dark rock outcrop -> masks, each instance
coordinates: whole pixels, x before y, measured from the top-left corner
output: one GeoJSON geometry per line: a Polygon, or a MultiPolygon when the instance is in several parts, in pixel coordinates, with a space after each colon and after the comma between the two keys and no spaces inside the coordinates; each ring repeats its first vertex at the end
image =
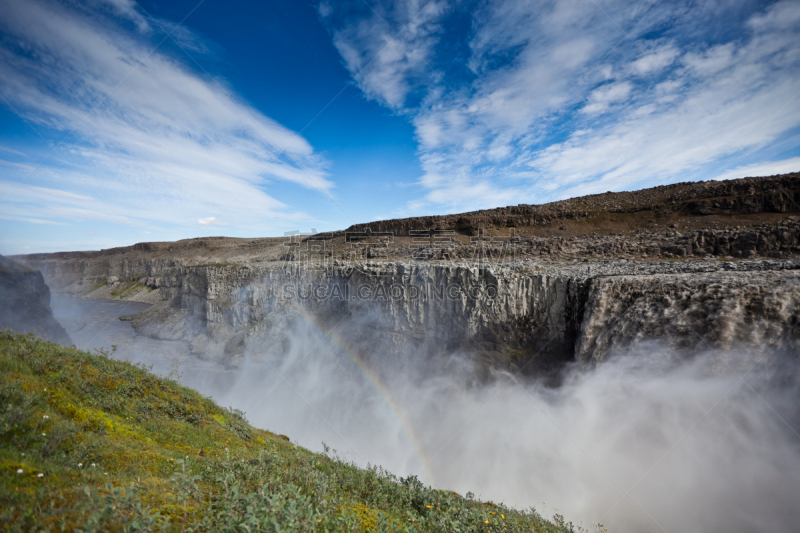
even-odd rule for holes
{"type": "Polygon", "coordinates": [[[477,235],[482,229],[548,225],[559,220],[580,220],[599,212],[610,213],[636,213],[646,211],[663,214],[681,213],[701,216],[736,213],[744,214],[767,213],[784,213],[800,211],[800,173],[765,177],[751,177],[735,180],[680,183],[627,192],[595,194],[538,205],[523,204],[451,215],[441,215],[377,221],[353,225],[346,231],[353,232],[393,232],[395,236],[408,235],[410,231],[425,228],[451,229],[470,236],[477,235]]]}
{"type": "Polygon", "coordinates": [[[739,259],[758,257],[786,258],[800,256],[800,218],[792,216],[778,224],[765,224],[744,228],[708,229],[684,232],[670,229],[652,232],[637,231],[621,235],[589,235],[567,238],[552,237],[546,238],[520,238],[503,243],[477,241],[468,246],[455,246],[446,251],[449,257],[474,260],[497,258],[512,254],[518,257],[533,257],[552,256],[558,258],[585,257],[617,257],[621,255],[633,255],[647,257],[731,257],[739,259]]]}
{"type": "Polygon", "coordinates": [[[63,344],[73,344],[64,328],[54,319],[50,305],[50,291],[41,273],[0,255],[0,328],[10,328],[15,331],[26,333],[33,331],[44,339],[63,344]]]}
{"type": "Polygon", "coordinates": [[[645,342],[659,340],[677,351],[692,354],[710,350],[747,351],[754,360],[761,351],[780,352],[797,355],[800,351],[800,271],[759,271],[686,273],[639,276],[626,275],[601,277],[591,281],[580,336],[576,348],[576,359],[583,362],[601,362],[621,348],[629,348],[645,342]]]}

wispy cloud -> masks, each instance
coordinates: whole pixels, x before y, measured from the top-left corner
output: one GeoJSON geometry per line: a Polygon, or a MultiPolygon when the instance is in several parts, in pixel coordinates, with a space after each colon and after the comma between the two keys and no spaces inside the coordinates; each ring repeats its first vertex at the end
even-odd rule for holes
{"type": "Polygon", "coordinates": [[[2,146],[0,146],[0,150],[11,153],[21,156],[26,157],[25,153],[8,147],[2,146]]]}
{"type": "Polygon", "coordinates": [[[142,227],[155,224],[196,227],[197,221],[223,214],[230,224],[250,228],[277,221],[309,218],[268,194],[270,181],[282,181],[319,193],[330,193],[334,185],[327,176],[326,163],[303,138],[260,113],[222,83],[199,73],[155,47],[166,38],[185,47],[196,41],[185,28],[147,17],[131,0],[94,0],[81,6],[40,0],[0,0],[0,95],[11,108],[22,115],[53,146],[64,140],[52,153],[38,151],[37,157],[16,164],[28,166],[4,178],[10,195],[3,210],[33,210],[40,219],[101,219],[142,227]],[[31,171],[45,155],[44,165],[31,175],[31,171]],[[14,191],[14,183],[25,182],[14,191]]]}
{"type": "Polygon", "coordinates": [[[640,57],[631,63],[630,69],[633,74],[637,74],[641,76],[648,75],[661,70],[671,65],[679,54],[679,52],[673,45],[668,45],[660,47],[653,51],[645,53],[640,57]]]}
{"type": "Polygon", "coordinates": [[[626,101],[632,90],[632,84],[626,81],[622,81],[601,86],[591,92],[588,98],[588,103],[580,110],[585,113],[594,114],[606,111],[613,103],[621,101],[626,101]]]}
{"type": "Polygon", "coordinates": [[[53,221],[51,220],[9,215],[0,215],[0,219],[4,220],[8,220],[22,222],[30,223],[40,225],[59,225],[63,226],[67,225],[66,223],[53,221]]]}
{"type": "MultiPolygon", "coordinates": [[[[477,208],[512,203],[545,201],[569,196],[652,185],[691,178],[712,178],[731,168],[765,162],[759,151],[800,127],[800,53],[800,3],[784,0],[761,9],[740,3],[672,3],[557,0],[551,3],[489,0],[467,15],[463,2],[439,3],[413,35],[401,38],[403,57],[420,59],[401,63],[380,61],[380,72],[355,77],[366,95],[410,117],[415,127],[423,173],[418,182],[425,193],[409,205],[409,211],[477,208]]],[[[392,27],[408,19],[398,5],[419,9],[417,2],[371,2],[382,16],[327,5],[327,20],[346,65],[353,73],[385,40],[386,17],[392,27]]],[[[788,146],[790,158],[774,167],[789,168],[800,148],[796,141],[788,146]]]]}
{"type": "Polygon", "coordinates": [[[345,2],[337,4],[335,10],[332,4],[322,2],[319,7],[320,16],[328,23],[340,25],[333,36],[334,44],[345,61],[345,65],[367,95],[394,109],[400,109],[405,105],[407,96],[431,73],[426,67],[431,58],[440,28],[437,22],[447,8],[447,2],[439,0],[411,0],[404,2],[381,3],[345,2]]]}
{"type": "Polygon", "coordinates": [[[778,175],[800,171],[800,157],[795,157],[784,160],[764,163],[758,163],[740,166],[715,176],[713,179],[718,180],[737,179],[745,177],[764,176],[778,175]]]}
{"type": "Polygon", "coordinates": [[[0,165],[4,165],[14,167],[25,170],[32,173],[35,169],[35,167],[27,164],[0,159],[0,165]]]}
{"type": "Polygon", "coordinates": [[[225,226],[229,224],[222,220],[212,216],[210,217],[206,217],[197,219],[197,223],[202,226],[225,226]]]}

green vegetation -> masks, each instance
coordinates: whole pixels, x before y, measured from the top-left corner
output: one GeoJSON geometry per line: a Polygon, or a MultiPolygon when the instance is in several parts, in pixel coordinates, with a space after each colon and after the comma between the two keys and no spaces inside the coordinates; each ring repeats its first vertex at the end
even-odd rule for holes
{"type": "Polygon", "coordinates": [[[86,293],[90,293],[104,286],[106,286],[107,282],[107,279],[101,279],[96,282],[86,293]]]}
{"type": "Polygon", "coordinates": [[[111,291],[111,297],[121,299],[139,290],[147,288],[145,285],[136,280],[122,283],[111,291]]]}
{"type": "Polygon", "coordinates": [[[376,467],[360,468],[335,456],[316,454],[290,443],[286,437],[251,427],[237,410],[219,408],[213,401],[169,378],[156,377],[147,368],[111,359],[108,352],[90,353],[45,342],[33,336],[0,331],[0,526],[8,531],[284,531],[372,531],[515,532],[572,530],[571,525],[557,526],[541,518],[533,509],[523,512],[424,486],[416,477],[398,478],[376,467]]]}

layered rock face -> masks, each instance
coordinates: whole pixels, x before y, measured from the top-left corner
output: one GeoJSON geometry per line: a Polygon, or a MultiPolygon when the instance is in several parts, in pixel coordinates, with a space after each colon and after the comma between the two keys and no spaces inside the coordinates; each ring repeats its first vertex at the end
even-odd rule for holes
{"type": "Polygon", "coordinates": [[[8,327],[16,331],[25,333],[34,332],[44,339],[68,345],[72,343],[64,328],[54,319],[50,305],[50,291],[43,278],[41,273],[4,257],[0,255],[0,328],[8,327]]]}
{"type": "MultiPolygon", "coordinates": [[[[532,260],[549,259],[560,261],[588,258],[618,258],[623,255],[646,258],[701,257],[729,257],[748,260],[756,257],[787,258],[800,256],[800,217],[790,217],[780,223],[759,225],[747,228],[710,229],[686,232],[669,229],[620,235],[587,235],[569,238],[551,237],[522,237],[503,242],[477,240],[464,244],[454,242],[445,249],[414,248],[413,255],[422,258],[445,257],[470,262],[497,262],[505,257],[528,258],[532,260]]],[[[97,252],[79,252],[20,256],[19,261],[42,272],[52,289],[62,294],[85,296],[97,283],[106,284],[111,288],[118,284],[135,282],[154,291],[160,288],[164,274],[174,268],[195,265],[237,264],[256,265],[265,264],[265,268],[281,268],[287,261],[302,266],[303,260],[312,254],[295,252],[298,248],[307,249],[307,243],[292,248],[288,239],[228,239],[209,238],[176,243],[141,243],[134,246],[97,252]]],[[[378,249],[368,247],[363,250],[365,258],[385,255],[408,259],[412,251],[407,244],[378,249]]],[[[339,246],[338,256],[345,258],[352,250],[342,236],[339,242],[327,246],[329,251],[339,246]]],[[[109,297],[107,292],[93,296],[109,297]]]]}
{"type": "Polygon", "coordinates": [[[398,261],[428,258],[476,260],[478,256],[495,258],[508,255],[565,260],[586,257],[617,258],[622,255],[656,258],[707,256],[743,258],[764,257],[783,258],[800,256],[800,218],[791,214],[800,212],[800,172],[786,175],[716,182],[681,183],[637,191],[592,195],[539,205],[521,205],[453,215],[380,221],[352,226],[349,230],[303,237],[243,239],[208,237],[172,242],[146,242],[127,247],[88,252],[68,252],[19,256],[14,259],[42,272],[53,289],[66,294],[83,295],[97,283],[135,282],[157,290],[162,274],[172,267],[218,263],[250,264],[300,260],[317,248],[328,257],[342,260],[383,258],[398,261]],[[355,242],[352,236],[368,232],[375,237],[355,242]]]}
{"type": "Polygon", "coordinates": [[[491,362],[510,368],[547,366],[555,361],[571,360],[575,340],[580,324],[578,314],[584,279],[550,274],[531,275],[518,269],[472,265],[433,265],[414,263],[364,263],[355,267],[337,263],[321,271],[288,267],[245,266],[176,268],[163,275],[161,292],[165,302],[132,319],[138,332],[162,338],[191,338],[198,354],[230,362],[240,356],[248,345],[284,343],[296,321],[311,321],[323,329],[346,325],[348,342],[363,352],[417,350],[432,352],[460,351],[503,354],[503,358],[491,362]]]}
{"type": "Polygon", "coordinates": [[[25,256],[24,260],[26,264],[37,269],[47,278],[54,290],[66,294],[83,295],[98,281],[113,283],[135,279],[141,279],[144,285],[158,289],[162,273],[168,269],[184,264],[185,260],[171,258],[127,257],[123,254],[85,253],[85,257],[80,253],[72,253],[63,257],[58,254],[46,254],[25,256]]]}
{"type": "Polygon", "coordinates": [[[576,359],[585,362],[603,361],[620,348],[630,348],[657,339],[679,352],[696,353],[712,350],[722,351],[745,350],[755,355],[767,351],[800,355],[800,271],[750,271],[746,272],[717,272],[686,274],[658,274],[646,277],[628,276],[601,277],[591,281],[580,335],[576,348],[576,359]]]}
{"type": "Polygon", "coordinates": [[[602,361],[616,351],[655,339],[694,352],[705,349],[766,348],[800,353],[800,261],[719,262],[708,261],[646,263],[614,262],[590,266],[546,267],[522,263],[501,265],[398,263],[331,264],[324,269],[251,265],[170,269],[162,278],[162,303],[131,319],[138,332],[161,338],[191,340],[194,351],[203,357],[235,365],[249,350],[290,346],[298,325],[308,323],[325,330],[341,329],[348,344],[365,356],[387,357],[409,350],[434,354],[458,351],[472,355],[488,366],[536,374],[570,361],[593,362],[602,361]]]}

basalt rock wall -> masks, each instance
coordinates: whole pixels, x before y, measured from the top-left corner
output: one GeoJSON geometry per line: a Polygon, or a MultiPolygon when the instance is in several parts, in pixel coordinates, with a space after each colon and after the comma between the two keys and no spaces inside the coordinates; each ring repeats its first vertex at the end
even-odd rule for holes
{"type": "Polygon", "coordinates": [[[526,273],[498,266],[436,265],[413,263],[367,263],[355,268],[345,265],[334,265],[322,270],[245,265],[241,266],[174,268],[164,273],[161,290],[163,303],[132,319],[138,331],[156,337],[190,339],[199,355],[229,361],[239,358],[247,348],[284,343],[296,323],[310,321],[323,328],[344,329],[349,342],[366,348],[378,346],[384,351],[423,350],[432,352],[458,350],[489,356],[491,365],[530,371],[572,359],[580,322],[586,279],[581,277],[526,273]],[[174,310],[170,320],[166,308],[174,310]]]}
{"type": "Polygon", "coordinates": [[[123,255],[109,254],[99,254],[85,258],[75,257],[59,257],[59,254],[41,254],[41,256],[26,256],[22,258],[25,264],[41,272],[51,287],[59,293],[81,295],[91,288],[97,282],[107,282],[112,283],[118,280],[126,280],[141,279],[148,287],[157,288],[160,284],[160,278],[167,270],[183,264],[185,260],[170,258],[149,258],[145,257],[129,258],[123,255]]]}
{"type": "Polygon", "coordinates": [[[410,349],[432,353],[458,351],[473,354],[489,366],[536,373],[569,361],[598,362],[623,349],[654,340],[691,353],[711,349],[777,350],[800,354],[800,264],[796,261],[721,262],[708,260],[686,263],[610,263],[591,272],[585,267],[541,269],[498,265],[395,263],[333,264],[322,270],[254,265],[176,267],[163,274],[161,294],[164,301],[132,319],[138,332],[160,338],[191,340],[194,351],[201,356],[234,364],[249,351],[287,346],[300,325],[310,323],[319,328],[336,331],[364,355],[399,353],[410,349]]]}
{"type": "Polygon", "coordinates": [[[747,351],[753,358],[764,352],[780,352],[796,356],[800,355],[800,271],[768,271],[714,272],[686,274],[657,274],[649,276],[610,276],[593,279],[589,284],[586,307],[576,349],[576,359],[585,362],[597,362],[605,360],[617,350],[631,348],[643,343],[659,340],[678,352],[695,353],[714,350],[720,352],[747,351]]]}

